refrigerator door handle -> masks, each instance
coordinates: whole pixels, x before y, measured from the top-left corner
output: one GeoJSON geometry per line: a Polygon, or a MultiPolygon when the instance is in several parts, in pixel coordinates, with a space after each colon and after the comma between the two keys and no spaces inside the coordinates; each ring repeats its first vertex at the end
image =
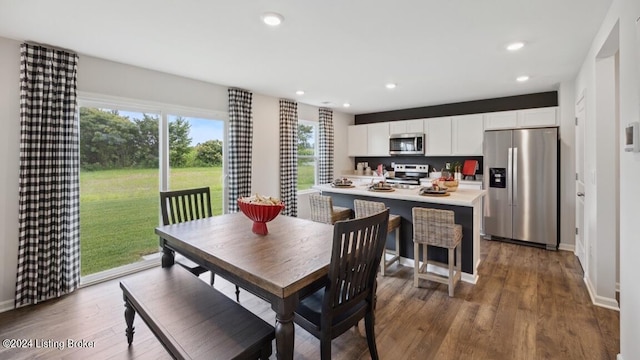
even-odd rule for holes
{"type": "Polygon", "coordinates": [[[507,178],[502,180],[507,182],[507,194],[508,206],[512,206],[513,204],[513,195],[511,186],[513,186],[508,182],[512,182],[511,176],[513,170],[512,166],[513,154],[513,148],[509,147],[508,149],[507,170],[507,178]]]}
{"type": "Polygon", "coordinates": [[[518,196],[517,198],[518,190],[518,148],[514,146],[513,151],[513,169],[511,175],[512,179],[512,187],[513,191],[512,200],[513,207],[518,205],[518,196]]]}

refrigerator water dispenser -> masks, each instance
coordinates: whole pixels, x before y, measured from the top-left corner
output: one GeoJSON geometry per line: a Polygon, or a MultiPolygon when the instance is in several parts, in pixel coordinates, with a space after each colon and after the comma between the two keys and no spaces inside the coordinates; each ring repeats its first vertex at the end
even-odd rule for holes
{"type": "Polygon", "coordinates": [[[504,168],[489,168],[490,176],[489,182],[489,186],[492,188],[506,188],[507,177],[506,176],[506,169],[504,168]]]}

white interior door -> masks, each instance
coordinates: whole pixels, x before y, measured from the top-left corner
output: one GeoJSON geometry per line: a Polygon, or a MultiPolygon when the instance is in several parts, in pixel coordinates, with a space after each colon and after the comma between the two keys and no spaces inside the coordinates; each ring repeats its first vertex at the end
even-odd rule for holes
{"type": "Polygon", "coordinates": [[[576,180],[576,226],[575,249],[575,254],[578,258],[582,266],[584,272],[586,273],[588,268],[586,252],[588,248],[586,242],[585,232],[584,196],[585,198],[584,173],[585,164],[584,157],[585,125],[585,99],[583,94],[576,104],[576,118],[575,141],[576,180]]]}

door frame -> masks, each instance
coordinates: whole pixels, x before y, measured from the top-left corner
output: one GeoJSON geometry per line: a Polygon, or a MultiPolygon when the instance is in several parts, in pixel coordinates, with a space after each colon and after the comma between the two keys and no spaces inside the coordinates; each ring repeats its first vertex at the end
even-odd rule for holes
{"type": "Polygon", "coordinates": [[[583,90],[577,100],[575,106],[575,144],[574,148],[575,162],[575,189],[576,193],[575,214],[575,244],[574,253],[578,259],[583,269],[584,277],[588,272],[588,238],[584,227],[585,221],[585,204],[584,200],[585,192],[584,174],[585,166],[585,160],[584,147],[586,135],[586,106],[585,91],[583,90]],[[578,165],[581,161],[581,166],[578,165]]]}

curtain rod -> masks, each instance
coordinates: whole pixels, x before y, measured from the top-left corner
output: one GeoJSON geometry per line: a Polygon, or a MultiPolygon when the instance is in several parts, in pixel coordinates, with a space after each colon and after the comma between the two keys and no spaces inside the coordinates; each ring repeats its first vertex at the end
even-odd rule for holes
{"type": "Polygon", "coordinates": [[[47,44],[39,43],[34,41],[26,40],[28,41],[24,41],[24,43],[29,45],[46,47],[55,50],[62,51],[70,53],[78,55],[77,54],[77,52],[73,50],[47,44]]]}

